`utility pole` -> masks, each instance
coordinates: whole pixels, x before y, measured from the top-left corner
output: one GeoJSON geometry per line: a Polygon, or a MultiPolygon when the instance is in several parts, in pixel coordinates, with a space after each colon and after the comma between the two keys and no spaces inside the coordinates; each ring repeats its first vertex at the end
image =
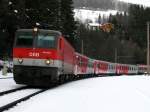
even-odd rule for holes
{"type": "Polygon", "coordinates": [[[115,63],[117,63],[117,61],[118,53],[117,48],[115,48],[115,63]]]}
{"type": "Polygon", "coordinates": [[[149,28],[150,30],[149,26],[149,22],[147,22],[147,72],[149,76],[150,74],[150,50],[149,37],[149,28]]]}
{"type": "Polygon", "coordinates": [[[81,53],[84,54],[84,43],[82,39],[81,44],[81,53]]]}

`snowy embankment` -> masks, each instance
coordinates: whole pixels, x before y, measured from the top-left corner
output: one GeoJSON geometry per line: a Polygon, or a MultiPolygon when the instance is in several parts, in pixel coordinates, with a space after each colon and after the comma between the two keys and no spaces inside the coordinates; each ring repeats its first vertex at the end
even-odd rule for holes
{"type": "Polygon", "coordinates": [[[0,92],[13,89],[24,86],[22,85],[18,85],[14,82],[13,77],[13,73],[7,73],[6,75],[2,75],[2,71],[0,71],[0,92]]]}
{"type": "Polygon", "coordinates": [[[120,76],[116,77],[103,77],[93,78],[82,80],[71,82],[49,90],[30,99],[17,105],[17,106],[12,109],[8,110],[8,112],[61,112],[150,112],[150,77],[148,76],[120,76]]]}
{"type": "Polygon", "coordinates": [[[6,75],[2,75],[2,69],[0,72],[0,79],[9,78],[13,78],[13,74],[11,73],[7,73],[6,75]]]}

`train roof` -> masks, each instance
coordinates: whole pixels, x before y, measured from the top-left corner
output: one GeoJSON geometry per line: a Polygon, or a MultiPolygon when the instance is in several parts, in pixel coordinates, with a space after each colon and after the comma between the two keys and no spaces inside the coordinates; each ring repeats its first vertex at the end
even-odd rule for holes
{"type": "Polygon", "coordinates": [[[87,57],[87,56],[77,52],[75,52],[76,55],[88,58],[90,57],[87,57]]]}
{"type": "MultiPolygon", "coordinates": [[[[60,31],[52,30],[42,29],[38,29],[38,31],[43,32],[55,33],[59,35],[63,35],[62,34],[60,31]]],[[[34,30],[32,29],[18,29],[17,32],[28,32],[29,31],[30,32],[34,30]]]]}

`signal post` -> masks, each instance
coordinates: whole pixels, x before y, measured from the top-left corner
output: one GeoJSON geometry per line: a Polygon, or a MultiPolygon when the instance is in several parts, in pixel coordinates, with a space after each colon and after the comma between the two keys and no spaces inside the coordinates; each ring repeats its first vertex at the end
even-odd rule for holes
{"type": "Polygon", "coordinates": [[[149,34],[149,28],[150,30],[149,26],[149,22],[147,22],[147,74],[150,75],[150,46],[149,39],[150,41],[149,34]]]}

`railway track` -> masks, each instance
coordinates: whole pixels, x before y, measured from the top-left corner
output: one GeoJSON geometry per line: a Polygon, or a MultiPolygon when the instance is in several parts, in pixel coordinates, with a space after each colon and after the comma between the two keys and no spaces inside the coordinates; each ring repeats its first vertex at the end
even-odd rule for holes
{"type": "Polygon", "coordinates": [[[25,95],[18,99],[18,98],[12,100],[14,101],[7,101],[9,102],[5,104],[5,103],[1,105],[0,106],[0,112],[2,112],[11,108],[12,108],[17,104],[23,101],[25,101],[32,97],[45,91],[49,89],[44,89],[40,90],[32,89],[30,88],[28,91],[28,87],[21,87],[23,88],[19,88],[3,92],[0,93],[1,95],[0,100],[3,100],[1,101],[0,101],[1,103],[4,99],[8,98],[7,99],[14,96],[12,94],[17,94],[15,96],[21,96],[19,94],[21,93],[21,94],[24,93],[24,95],[26,91],[32,92],[29,94],[28,92],[28,95],[25,95]],[[21,92],[22,91],[22,93],[21,92]]]}
{"type": "Polygon", "coordinates": [[[22,87],[9,90],[1,92],[0,91],[0,96],[1,96],[11,93],[21,90],[29,88],[28,86],[24,86],[26,87],[22,87]]]}
{"type": "Polygon", "coordinates": [[[3,77],[5,78],[0,78],[1,79],[12,79],[14,77],[5,77],[7,78],[3,77]]]}

